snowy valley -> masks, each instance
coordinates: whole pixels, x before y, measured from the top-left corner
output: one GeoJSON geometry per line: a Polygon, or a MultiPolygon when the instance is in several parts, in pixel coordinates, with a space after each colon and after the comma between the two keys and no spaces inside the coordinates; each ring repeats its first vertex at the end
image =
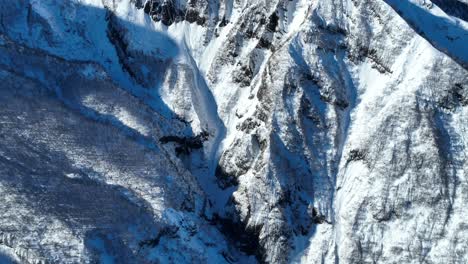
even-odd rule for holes
{"type": "Polygon", "coordinates": [[[468,0],[60,0],[0,0],[0,175],[0,263],[444,263],[468,263],[468,28],[468,0]]]}

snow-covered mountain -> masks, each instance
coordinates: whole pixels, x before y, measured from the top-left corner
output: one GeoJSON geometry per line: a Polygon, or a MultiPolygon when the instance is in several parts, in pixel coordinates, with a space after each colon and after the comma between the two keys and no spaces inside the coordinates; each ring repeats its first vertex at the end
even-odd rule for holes
{"type": "Polygon", "coordinates": [[[61,0],[0,0],[0,263],[468,263],[468,20],[468,1],[462,0],[61,0]]]}

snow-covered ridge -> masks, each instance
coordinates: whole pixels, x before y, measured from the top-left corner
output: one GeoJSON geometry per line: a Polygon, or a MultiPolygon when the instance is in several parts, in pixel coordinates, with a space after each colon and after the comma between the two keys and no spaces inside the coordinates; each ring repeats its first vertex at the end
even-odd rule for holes
{"type": "MultiPolygon", "coordinates": [[[[468,62],[468,52],[466,49],[466,43],[468,43],[468,21],[450,16],[437,6],[428,1],[427,3],[411,0],[400,1],[392,0],[385,1],[397,11],[416,31],[438,49],[450,56],[459,63],[466,69],[468,69],[467,60],[468,62]]],[[[465,8],[462,12],[468,12],[468,5],[464,7],[465,4],[460,4],[459,9],[465,8]]]]}
{"type": "Polygon", "coordinates": [[[465,43],[468,33],[463,11],[455,12],[439,1],[345,0],[224,0],[62,0],[5,1],[0,12],[0,193],[6,202],[0,204],[0,260],[57,263],[259,263],[463,263],[468,261],[466,212],[467,190],[468,73],[465,43]]]}

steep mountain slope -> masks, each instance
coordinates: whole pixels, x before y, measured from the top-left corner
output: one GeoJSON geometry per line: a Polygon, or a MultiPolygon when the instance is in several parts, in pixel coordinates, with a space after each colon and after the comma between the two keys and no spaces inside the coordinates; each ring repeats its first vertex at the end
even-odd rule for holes
{"type": "Polygon", "coordinates": [[[453,6],[442,1],[392,0],[254,0],[64,0],[4,0],[0,14],[0,126],[0,193],[2,197],[0,227],[0,261],[35,263],[293,263],[467,263],[468,211],[463,205],[468,202],[467,162],[468,134],[468,28],[466,2],[453,0],[453,6]]]}

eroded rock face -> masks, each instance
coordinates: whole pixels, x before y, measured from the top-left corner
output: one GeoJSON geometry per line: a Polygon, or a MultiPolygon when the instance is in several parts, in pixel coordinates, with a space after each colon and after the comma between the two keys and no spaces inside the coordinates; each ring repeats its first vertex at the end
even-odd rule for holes
{"type": "Polygon", "coordinates": [[[190,23],[196,23],[199,25],[205,25],[207,19],[209,14],[206,13],[206,9],[208,5],[207,1],[193,0],[188,1],[186,4],[181,1],[173,0],[150,0],[145,3],[143,7],[145,13],[149,15],[153,20],[157,22],[161,21],[164,25],[169,26],[176,22],[186,21],[190,23]]]}
{"type": "Polygon", "coordinates": [[[467,41],[468,22],[464,21],[464,1],[456,1],[376,0],[263,1],[241,0],[169,0],[69,1],[55,3],[31,1],[5,4],[0,11],[0,75],[3,85],[0,94],[4,107],[0,109],[0,192],[7,202],[1,204],[5,215],[0,222],[0,242],[26,262],[53,261],[91,262],[104,257],[127,263],[168,263],[203,262],[228,263],[467,263],[468,224],[466,220],[468,195],[467,172],[468,77],[466,56],[461,48],[467,41]]]}

